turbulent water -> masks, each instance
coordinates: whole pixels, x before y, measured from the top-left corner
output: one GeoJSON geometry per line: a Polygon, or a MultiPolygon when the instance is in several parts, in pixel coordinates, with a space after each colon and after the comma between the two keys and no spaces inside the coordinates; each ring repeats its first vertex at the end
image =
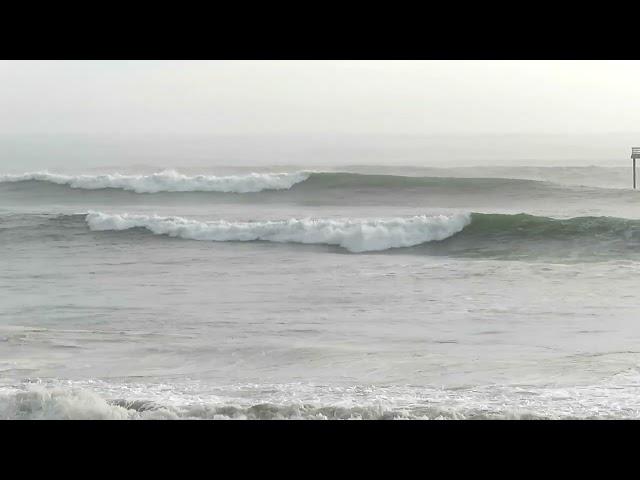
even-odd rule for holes
{"type": "Polygon", "coordinates": [[[640,272],[640,196],[629,188],[629,171],[621,167],[492,167],[457,169],[406,167],[350,167],[340,171],[296,168],[138,171],[0,173],[0,418],[204,418],[208,419],[583,418],[639,418],[640,358],[635,276],[640,272]]]}

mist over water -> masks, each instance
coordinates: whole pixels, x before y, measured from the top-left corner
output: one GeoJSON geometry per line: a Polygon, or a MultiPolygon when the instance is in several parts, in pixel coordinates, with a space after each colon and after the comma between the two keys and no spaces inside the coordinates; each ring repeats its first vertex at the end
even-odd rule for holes
{"type": "Polygon", "coordinates": [[[290,170],[295,166],[311,170],[371,166],[383,172],[403,167],[432,167],[451,169],[465,167],[467,174],[474,176],[472,167],[558,167],[578,167],[593,166],[626,168],[629,175],[629,146],[638,143],[638,133],[621,133],[600,132],[587,134],[510,134],[488,133],[466,134],[381,134],[327,133],[235,134],[231,135],[170,133],[164,134],[50,134],[25,135],[0,133],[0,157],[3,164],[2,173],[19,173],[49,169],[64,173],[86,173],[90,171],[137,173],[179,168],[184,174],[190,171],[196,174],[243,170],[264,170],[277,167],[290,170]]]}

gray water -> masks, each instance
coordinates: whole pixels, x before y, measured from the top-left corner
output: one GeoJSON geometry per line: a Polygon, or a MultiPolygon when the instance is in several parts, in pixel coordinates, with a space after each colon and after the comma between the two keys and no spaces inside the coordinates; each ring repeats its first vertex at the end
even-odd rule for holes
{"type": "Polygon", "coordinates": [[[91,176],[41,177],[0,177],[0,418],[635,418],[640,416],[640,326],[637,313],[637,276],[640,270],[640,219],[637,193],[629,189],[629,169],[594,167],[489,167],[466,169],[375,167],[316,168],[327,173],[312,173],[295,166],[246,169],[183,170],[154,176],[152,171],[87,172],[91,176]],[[271,176],[247,180],[249,173],[288,172],[274,190],[271,176]]]}

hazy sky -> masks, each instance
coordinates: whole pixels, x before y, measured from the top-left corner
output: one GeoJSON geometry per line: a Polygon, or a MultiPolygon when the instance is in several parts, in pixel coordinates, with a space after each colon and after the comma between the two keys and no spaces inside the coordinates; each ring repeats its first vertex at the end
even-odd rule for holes
{"type": "Polygon", "coordinates": [[[459,133],[582,133],[640,131],[640,61],[622,61],[5,61],[0,63],[0,129],[6,133],[173,133],[235,134],[307,132],[334,133],[438,134],[459,133]]]}
{"type": "MultiPolygon", "coordinates": [[[[636,61],[1,61],[0,66],[0,132],[4,138],[17,137],[34,138],[70,134],[82,137],[133,137],[196,135],[203,136],[285,134],[344,135],[415,135],[419,136],[497,134],[597,135],[640,132],[640,62],[636,61]]],[[[14,148],[13,156],[22,153],[14,148]]]]}

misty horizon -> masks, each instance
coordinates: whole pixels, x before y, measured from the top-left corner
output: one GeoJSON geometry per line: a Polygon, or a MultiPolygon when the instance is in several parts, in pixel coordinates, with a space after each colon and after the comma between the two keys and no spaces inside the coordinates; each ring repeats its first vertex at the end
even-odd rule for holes
{"type": "Polygon", "coordinates": [[[69,169],[76,170],[112,167],[124,168],[138,165],[150,168],[188,168],[225,166],[252,167],[294,165],[302,167],[363,165],[444,167],[467,166],[629,166],[630,147],[640,144],[640,134],[626,133],[591,135],[512,134],[436,135],[295,134],[229,135],[182,134],[170,135],[70,135],[0,135],[0,157],[3,161],[3,171],[12,172],[28,169],[69,169]]]}
{"type": "Polygon", "coordinates": [[[640,63],[630,61],[0,61],[0,169],[14,172],[18,168],[92,168],[130,165],[203,167],[221,164],[243,166],[281,164],[305,166],[365,164],[429,166],[477,165],[553,165],[590,163],[626,165],[630,147],[640,144],[640,97],[635,94],[640,63]]]}

